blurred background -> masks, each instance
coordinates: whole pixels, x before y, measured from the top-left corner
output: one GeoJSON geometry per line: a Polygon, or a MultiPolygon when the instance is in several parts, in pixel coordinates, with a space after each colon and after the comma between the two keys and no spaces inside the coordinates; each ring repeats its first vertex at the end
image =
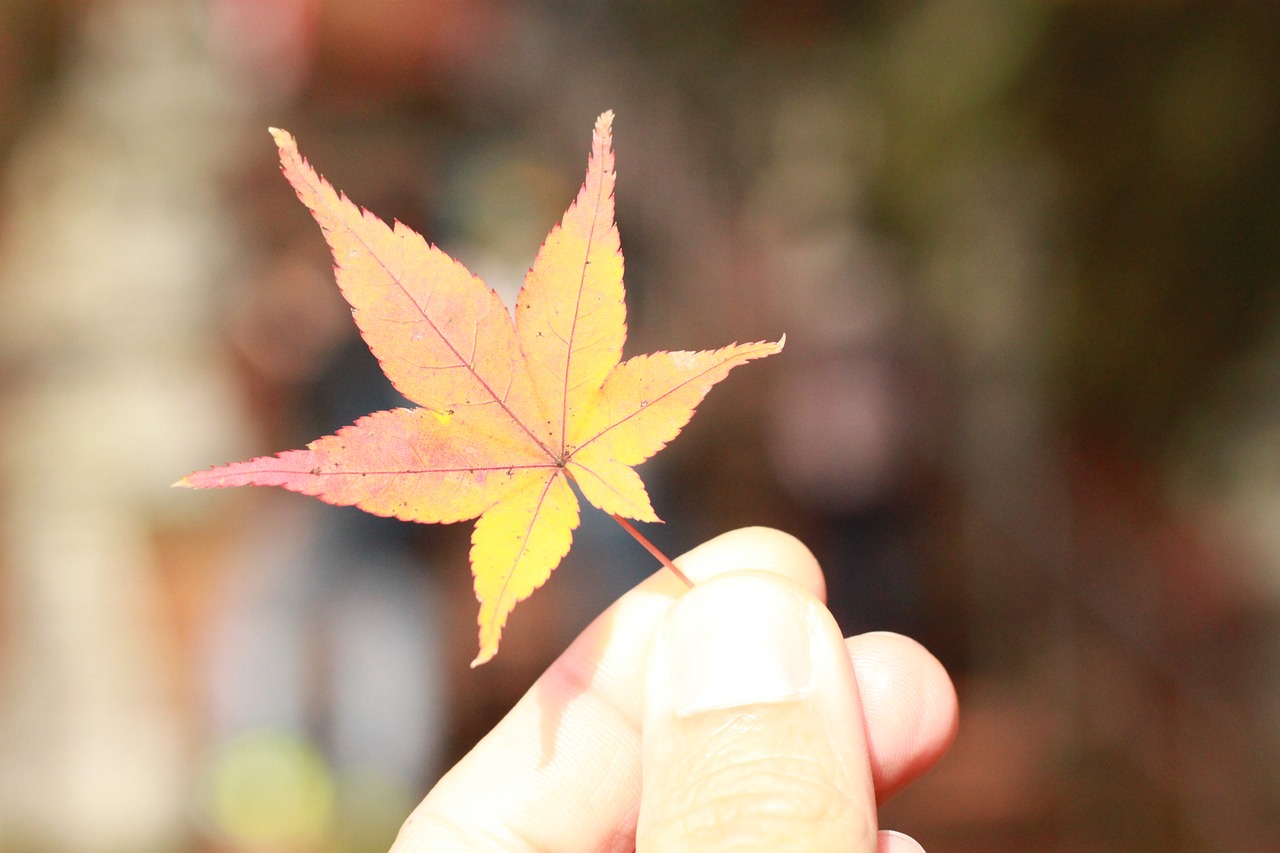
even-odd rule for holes
{"type": "Polygon", "coordinates": [[[672,555],[734,525],[773,524],[804,538],[827,568],[833,609],[847,631],[898,629],[922,640],[951,668],[962,698],[960,739],[940,767],[885,808],[884,825],[912,832],[931,852],[1280,850],[1280,4],[1184,0],[1180,2],[737,0],[0,0],[0,851],[271,851],[331,853],[383,850],[430,783],[486,731],[583,624],[655,566],[608,518],[588,511],[570,557],[534,601],[516,610],[497,660],[470,672],[476,639],[466,550],[470,527],[392,523],[275,490],[171,491],[169,484],[190,470],[295,446],[397,400],[353,330],[320,233],[278,171],[267,125],[289,128],[316,167],[361,205],[415,227],[508,297],[581,182],[595,115],[613,108],[633,353],[789,336],[785,354],[735,374],[712,393],[680,440],[641,470],[667,525],[648,532],[672,555]]]}

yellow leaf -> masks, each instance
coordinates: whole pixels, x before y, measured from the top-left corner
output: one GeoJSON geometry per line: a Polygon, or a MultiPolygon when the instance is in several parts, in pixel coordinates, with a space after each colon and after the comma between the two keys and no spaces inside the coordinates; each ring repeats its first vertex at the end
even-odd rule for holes
{"type": "Polygon", "coordinates": [[[709,389],[737,365],[781,351],[784,341],[743,344],[703,352],[658,352],[621,361],[626,334],[622,252],[614,216],[614,158],[611,145],[612,112],[597,119],[585,184],[537,255],[517,298],[513,318],[496,294],[456,261],[401,224],[389,226],[333,189],[300,155],[290,134],[273,128],[285,174],[322,229],[334,256],[337,281],[363,337],[398,391],[421,407],[374,413],[301,449],[190,474],[178,484],[197,488],[273,484],[339,505],[355,505],[369,512],[419,522],[451,522],[477,518],[470,553],[479,613],[480,650],[473,667],[492,658],[511,610],[543,584],[568,551],[580,514],[571,479],[590,503],[613,515],[645,521],[658,521],[642,481],[633,469],[677,436],[709,389]]]}

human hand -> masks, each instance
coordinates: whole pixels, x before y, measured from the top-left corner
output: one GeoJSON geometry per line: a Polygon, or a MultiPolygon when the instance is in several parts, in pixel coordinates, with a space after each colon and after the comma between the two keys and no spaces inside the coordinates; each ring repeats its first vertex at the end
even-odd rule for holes
{"type": "Polygon", "coordinates": [[[904,853],[921,849],[907,836],[877,831],[875,806],[931,766],[949,746],[956,724],[956,696],[945,671],[925,649],[903,636],[876,633],[844,640],[821,601],[824,589],[820,568],[803,544],[777,531],[755,528],[730,532],[695,549],[676,562],[698,584],[689,591],[670,572],[659,572],[620,599],[585,630],[498,725],[432,790],[404,825],[391,853],[594,851],[844,851],[904,853]]]}

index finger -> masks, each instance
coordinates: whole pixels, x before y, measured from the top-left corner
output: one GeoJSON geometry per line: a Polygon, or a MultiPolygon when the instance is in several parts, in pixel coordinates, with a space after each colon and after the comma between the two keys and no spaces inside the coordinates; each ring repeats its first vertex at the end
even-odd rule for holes
{"type": "MultiPolygon", "coordinates": [[[[415,851],[511,851],[632,850],[640,788],[640,728],[644,663],[652,636],[667,609],[686,587],[669,572],[659,571],[618,600],[582,633],[495,728],[441,780],[403,826],[392,853],[415,851]]],[[[764,528],[748,528],[719,536],[679,558],[676,563],[695,583],[726,571],[753,569],[775,572],[791,578],[820,598],[825,596],[821,571],[809,550],[792,536],[764,528]]]]}

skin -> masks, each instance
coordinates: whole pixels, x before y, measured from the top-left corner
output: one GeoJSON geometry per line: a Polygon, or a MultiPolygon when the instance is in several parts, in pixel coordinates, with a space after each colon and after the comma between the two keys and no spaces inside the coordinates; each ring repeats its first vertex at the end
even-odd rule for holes
{"type": "Polygon", "coordinates": [[[716,537],[675,561],[697,585],[689,591],[670,572],[658,572],[616,602],[583,632],[500,723],[440,781],[405,822],[392,853],[604,851],[852,851],[906,853],[922,849],[906,835],[877,830],[876,806],[939,760],[954,736],[957,717],[955,690],[940,663],[920,645],[903,636],[879,632],[843,639],[823,604],[824,584],[820,567],[802,543],[778,531],[751,527],[716,537]]]}

